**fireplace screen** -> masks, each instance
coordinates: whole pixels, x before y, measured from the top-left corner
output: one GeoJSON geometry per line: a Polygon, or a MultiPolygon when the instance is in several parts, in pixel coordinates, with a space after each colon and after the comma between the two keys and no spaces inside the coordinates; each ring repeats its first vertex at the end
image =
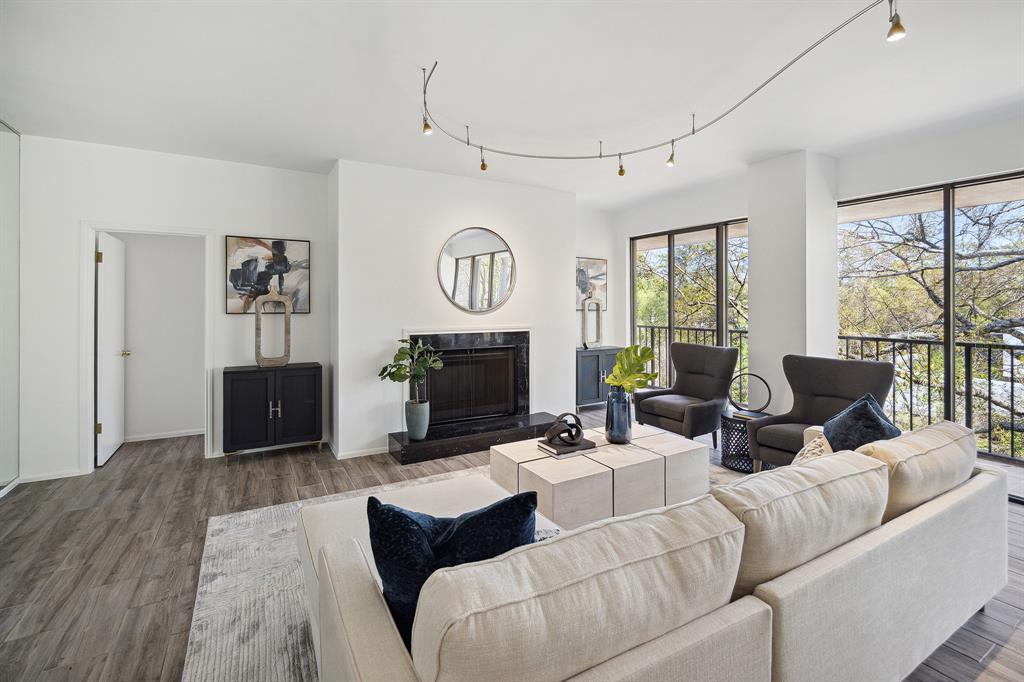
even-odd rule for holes
{"type": "Polygon", "coordinates": [[[429,374],[426,389],[426,393],[431,405],[431,424],[436,424],[496,416],[516,414],[517,407],[514,347],[491,347],[483,348],[448,350],[441,351],[444,368],[429,374]]]}

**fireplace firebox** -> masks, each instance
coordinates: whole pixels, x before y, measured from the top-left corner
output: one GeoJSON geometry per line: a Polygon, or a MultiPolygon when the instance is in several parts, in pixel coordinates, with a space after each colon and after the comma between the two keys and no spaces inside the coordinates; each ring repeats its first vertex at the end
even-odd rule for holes
{"type": "Polygon", "coordinates": [[[389,450],[393,457],[403,464],[467,453],[485,451],[493,445],[538,437],[554,422],[554,415],[544,412],[530,414],[529,358],[530,336],[529,331],[495,331],[428,334],[417,334],[410,337],[430,345],[441,354],[445,366],[440,370],[430,372],[421,392],[430,402],[430,424],[424,441],[410,441],[406,432],[389,433],[389,450]]]}

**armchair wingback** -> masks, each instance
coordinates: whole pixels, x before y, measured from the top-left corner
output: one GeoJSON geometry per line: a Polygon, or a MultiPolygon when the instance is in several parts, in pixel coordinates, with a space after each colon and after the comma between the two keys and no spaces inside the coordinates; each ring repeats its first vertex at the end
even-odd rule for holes
{"type": "Polygon", "coordinates": [[[640,389],[635,392],[636,419],[639,423],[648,424],[674,432],[689,438],[711,433],[717,442],[716,432],[719,426],[721,414],[726,405],[728,390],[738,358],[738,349],[682,343],[672,343],[671,354],[676,380],[671,388],[653,389],[640,389]]]}
{"type": "Polygon", "coordinates": [[[754,461],[755,471],[759,470],[762,462],[778,465],[789,464],[803,445],[803,431],[810,426],[820,425],[864,395],[869,393],[883,406],[890,391],[894,376],[894,365],[888,362],[836,359],[795,355],[786,355],[783,359],[783,369],[793,394],[793,407],[789,412],[752,421],[747,424],[750,456],[754,461]]]}

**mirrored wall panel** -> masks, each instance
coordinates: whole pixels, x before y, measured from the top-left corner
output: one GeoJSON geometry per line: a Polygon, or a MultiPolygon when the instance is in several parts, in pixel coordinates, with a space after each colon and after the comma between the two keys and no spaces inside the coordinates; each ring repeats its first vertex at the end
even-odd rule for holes
{"type": "Polygon", "coordinates": [[[18,478],[19,452],[19,416],[18,412],[19,380],[19,195],[20,169],[20,137],[0,121],[0,490],[18,478]]]}

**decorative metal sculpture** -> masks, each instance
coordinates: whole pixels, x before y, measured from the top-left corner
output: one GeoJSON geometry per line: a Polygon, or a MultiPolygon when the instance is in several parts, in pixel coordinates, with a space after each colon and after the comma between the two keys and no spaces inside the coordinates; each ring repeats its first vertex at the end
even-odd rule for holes
{"type": "Polygon", "coordinates": [[[579,416],[573,413],[562,413],[556,419],[554,423],[545,433],[545,437],[549,443],[570,446],[579,444],[583,439],[583,427],[579,416]]]}
{"type": "Polygon", "coordinates": [[[255,337],[255,353],[257,365],[261,367],[279,367],[287,365],[290,359],[292,302],[291,298],[280,293],[280,289],[276,292],[271,289],[270,293],[262,295],[255,299],[254,306],[256,330],[255,337]],[[284,305],[284,351],[282,355],[270,357],[264,356],[262,352],[262,320],[264,303],[278,302],[284,305]]]}

